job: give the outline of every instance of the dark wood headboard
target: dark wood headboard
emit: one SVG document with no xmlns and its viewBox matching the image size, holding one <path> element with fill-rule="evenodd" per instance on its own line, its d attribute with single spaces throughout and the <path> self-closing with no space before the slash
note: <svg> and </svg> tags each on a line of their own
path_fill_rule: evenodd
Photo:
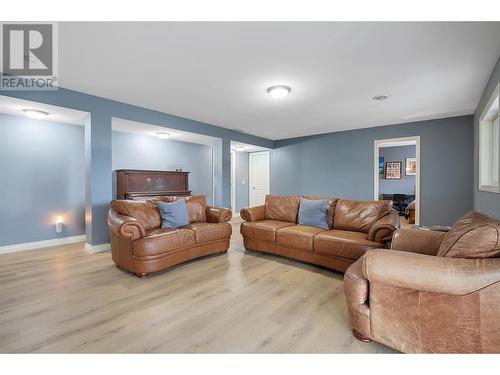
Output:
<svg viewBox="0 0 500 375">
<path fill-rule="evenodd" d="M 146 199 L 155 196 L 187 196 L 191 194 L 188 183 L 188 178 L 189 172 L 167 171 L 135 170 L 129 170 L 124 169 L 120 170 L 116 170 L 117 178 L 117 199 L 130 199 L 137 200 Z"/>
</svg>

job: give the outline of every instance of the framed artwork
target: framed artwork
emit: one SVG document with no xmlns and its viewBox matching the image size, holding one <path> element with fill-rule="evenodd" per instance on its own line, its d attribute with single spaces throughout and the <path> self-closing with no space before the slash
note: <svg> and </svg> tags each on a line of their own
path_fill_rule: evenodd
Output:
<svg viewBox="0 0 500 375">
<path fill-rule="evenodd" d="M 400 161 L 397 161 L 393 162 L 386 162 L 385 165 L 385 179 L 391 180 L 392 179 L 401 179 L 401 174 L 402 162 Z"/>
<path fill-rule="evenodd" d="M 379 156 L 379 173 L 380 175 L 384 175 L 384 156 Z"/>
<path fill-rule="evenodd" d="M 416 158 L 406 158 L 406 163 L 405 174 L 408 176 L 412 176 L 416 175 Z"/>
</svg>

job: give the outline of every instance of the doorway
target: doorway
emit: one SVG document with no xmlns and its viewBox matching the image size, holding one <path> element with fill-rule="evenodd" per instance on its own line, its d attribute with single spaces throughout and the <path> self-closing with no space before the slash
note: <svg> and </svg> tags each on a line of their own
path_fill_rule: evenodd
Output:
<svg viewBox="0 0 500 375">
<path fill-rule="evenodd" d="M 265 203 L 265 196 L 270 193 L 270 170 L 269 166 L 270 162 L 269 151 L 264 151 L 262 152 L 254 152 L 249 154 L 249 203 L 251 207 L 262 205 Z"/>
<path fill-rule="evenodd" d="M 374 200 L 393 200 L 393 206 L 400 214 L 402 226 L 409 224 L 420 225 L 420 219 L 420 136 L 397 138 L 378 140 L 374 140 Z"/>
<path fill-rule="evenodd" d="M 270 188 L 270 150 L 264 147 L 233 141 L 231 141 L 231 208 L 233 212 L 233 217 L 238 215 L 241 209 L 247 207 L 252 207 L 257 205 L 264 204 L 266 194 L 269 194 Z"/>
</svg>

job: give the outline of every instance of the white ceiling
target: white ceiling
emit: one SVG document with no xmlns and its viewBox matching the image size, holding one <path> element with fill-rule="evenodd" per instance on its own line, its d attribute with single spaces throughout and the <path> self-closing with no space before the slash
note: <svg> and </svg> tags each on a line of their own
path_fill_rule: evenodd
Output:
<svg viewBox="0 0 500 375">
<path fill-rule="evenodd" d="M 65 23 L 59 23 L 59 73 L 61 86 L 229 128 L 272 139 L 276 139 L 473 113 L 489 76 L 500 53 L 500 22 L 478 23 L 322 22 L 292 22 L 200 23 L 176 22 L 148 23 L 134 22 L 112 23 Z M 274 100 L 266 92 L 266 88 L 275 84 L 286 84 L 292 87 L 292 93 L 284 100 Z M 370 99 L 377 94 L 389 94 L 389 100 L 381 102 Z"/>
<path fill-rule="evenodd" d="M 199 134 L 181 131 L 160 126 L 153 125 L 117 118 L 112 118 L 112 130 L 115 131 L 130 133 L 156 137 L 156 132 L 165 132 L 169 133 L 169 140 L 173 140 L 207 145 L 213 147 L 216 138 Z"/>
<path fill-rule="evenodd" d="M 45 120 L 69 124 L 80 125 L 84 126 L 84 120 L 89 114 L 89 113 L 61 107 L 44 104 L 0 95 L 0 113 L 18 116 L 27 117 L 23 109 L 32 109 L 44 111 L 50 113 Z"/>
<path fill-rule="evenodd" d="M 232 151 L 241 152 L 252 152 L 267 151 L 270 149 L 262 147 L 244 143 L 241 142 L 231 141 L 231 149 Z"/>
</svg>

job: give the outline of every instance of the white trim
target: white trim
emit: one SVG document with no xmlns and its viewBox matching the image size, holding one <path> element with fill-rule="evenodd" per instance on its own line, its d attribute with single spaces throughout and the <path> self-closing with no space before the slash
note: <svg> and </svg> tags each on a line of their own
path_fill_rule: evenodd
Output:
<svg viewBox="0 0 500 375">
<path fill-rule="evenodd" d="M 420 224 L 420 208 L 421 204 L 420 193 L 420 167 L 421 163 L 420 152 L 420 136 L 414 136 L 412 137 L 394 138 L 390 139 L 376 140 L 374 142 L 374 200 L 379 200 L 379 174 L 378 170 L 379 156 L 379 151 L 380 147 L 387 147 L 400 146 L 412 144 L 416 144 L 416 153 L 417 167 L 415 179 L 415 199 L 416 203 L 415 222 L 416 226 Z"/>
<path fill-rule="evenodd" d="M 270 175 L 271 171 L 270 170 L 271 165 L 270 158 L 270 152 L 268 151 L 262 151 L 258 152 L 250 152 L 249 155 L 249 177 L 248 181 L 249 199 L 249 206 L 252 207 L 251 196 L 252 198 L 252 187 L 253 183 L 252 178 L 253 173 L 252 172 L 253 164 L 252 160 L 252 156 L 260 154 L 267 154 L 268 158 L 268 186 L 267 191 L 269 195 L 270 193 L 270 180 L 271 182 Z"/>
<path fill-rule="evenodd" d="M 485 106 L 479 118 L 479 127 L 478 134 L 479 138 L 478 161 L 478 191 L 483 191 L 493 193 L 500 193 L 500 185 L 499 181 L 482 181 L 485 180 L 485 169 L 492 169 L 496 166 L 488 164 L 488 168 L 484 165 L 487 163 L 493 164 L 494 157 L 492 149 L 485 150 L 484 144 L 485 140 L 484 138 L 492 134 L 485 135 L 485 126 L 487 121 L 490 125 L 493 121 L 485 120 L 485 117 L 490 116 L 490 112 L 495 110 L 495 105 L 496 103 L 497 121 L 500 115 L 499 109 L 500 87 L 500 82 L 493 92 L 488 102 Z M 500 162 L 497 166 L 497 176 L 500 176 Z M 486 177 L 492 177 L 492 170 L 488 170 Z M 500 142 L 498 138 L 496 142 Z M 485 155 L 486 152 L 490 154 Z M 500 150 L 496 151 L 500 152 Z"/>
<path fill-rule="evenodd" d="M 235 178 L 236 160 L 236 156 L 235 151 L 231 150 L 231 209 L 234 215 L 236 213 L 235 198 L 235 182 L 236 184 Z"/>
<path fill-rule="evenodd" d="M 0 254 L 4 254 L 21 251 L 31 250 L 44 248 L 64 245 L 76 243 L 85 242 L 86 239 L 86 235 L 79 235 L 77 236 L 73 236 L 61 238 L 24 243 L 17 244 L 4 246 L 0 246 Z"/>
<path fill-rule="evenodd" d="M 97 245 L 91 245 L 88 243 L 85 244 L 85 249 L 88 253 L 92 254 L 96 253 L 105 252 L 111 250 L 111 245 L 112 244 L 108 243 Z"/>
</svg>

